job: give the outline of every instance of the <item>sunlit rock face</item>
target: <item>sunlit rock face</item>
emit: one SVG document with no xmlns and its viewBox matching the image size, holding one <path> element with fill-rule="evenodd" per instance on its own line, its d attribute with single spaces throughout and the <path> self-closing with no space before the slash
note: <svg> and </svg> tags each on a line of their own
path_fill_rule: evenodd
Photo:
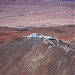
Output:
<svg viewBox="0 0 75 75">
<path fill-rule="evenodd" d="M 12 41 L 10 41 L 0 44 L 0 75 L 75 75 L 75 50 L 72 46 L 67 44 L 63 42 L 58 39 L 48 36 L 43 35 L 39 35 L 35 33 L 33 33 L 28 36 L 23 37 L 19 39 Z"/>
</svg>

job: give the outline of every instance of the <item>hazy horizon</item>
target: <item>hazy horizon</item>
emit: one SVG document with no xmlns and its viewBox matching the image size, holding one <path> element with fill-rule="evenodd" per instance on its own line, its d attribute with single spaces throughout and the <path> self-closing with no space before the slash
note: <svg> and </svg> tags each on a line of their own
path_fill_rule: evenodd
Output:
<svg viewBox="0 0 75 75">
<path fill-rule="evenodd" d="M 74 3 L 75 0 L 0 0 L 0 4 L 12 4 L 13 2 L 13 4 L 17 2 L 26 2 L 31 3 L 40 2 L 38 1 L 43 2 L 53 2 L 51 1 L 55 2 L 62 1 L 60 2 L 65 1 L 71 1 L 69 2 L 73 1 Z"/>
</svg>

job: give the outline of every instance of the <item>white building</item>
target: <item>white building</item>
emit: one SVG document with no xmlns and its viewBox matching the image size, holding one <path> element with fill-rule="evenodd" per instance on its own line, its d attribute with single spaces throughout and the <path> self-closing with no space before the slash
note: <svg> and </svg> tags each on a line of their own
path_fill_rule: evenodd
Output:
<svg viewBox="0 0 75 75">
<path fill-rule="evenodd" d="M 34 38 L 38 37 L 38 34 L 34 33 L 33 33 L 28 36 L 26 37 L 30 38 Z"/>
</svg>

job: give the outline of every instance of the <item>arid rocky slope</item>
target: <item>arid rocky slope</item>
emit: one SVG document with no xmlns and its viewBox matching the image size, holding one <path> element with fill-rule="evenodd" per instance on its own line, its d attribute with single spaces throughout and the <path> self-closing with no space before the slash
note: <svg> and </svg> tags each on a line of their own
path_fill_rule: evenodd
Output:
<svg viewBox="0 0 75 75">
<path fill-rule="evenodd" d="M 36 37 L 34 38 L 30 37 L 32 38 L 26 37 L 22 37 L 22 38 L 12 41 L 10 41 L 0 44 L 0 75 L 75 75 L 75 48 L 72 46 L 59 40 L 55 38 L 51 39 L 52 38 L 48 39 L 44 39 L 43 37 L 41 38 Z"/>
</svg>

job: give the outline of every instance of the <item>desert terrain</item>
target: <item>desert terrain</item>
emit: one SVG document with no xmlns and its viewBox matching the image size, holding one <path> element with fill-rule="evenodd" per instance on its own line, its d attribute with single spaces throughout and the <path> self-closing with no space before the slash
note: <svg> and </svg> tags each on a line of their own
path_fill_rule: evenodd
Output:
<svg viewBox="0 0 75 75">
<path fill-rule="evenodd" d="M 57 38 L 63 41 L 67 41 L 65 42 L 70 41 L 74 41 L 75 39 L 75 34 L 74 36 L 75 32 L 75 25 L 70 25 L 66 26 L 56 26 L 52 27 L 54 26 L 50 27 L 37 27 L 39 28 L 35 27 L 27 27 L 19 29 L 20 28 L 16 28 L 2 27 L 0 29 L 0 43 L 2 43 L 9 40 L 12 40 L 20 38 L 24 36 L 26 36 L 32 33 L 36 33 L 48 36 L 52 36 Z"/>
<path fill-rule="evenodd" d="M 62 1 L 64 2 L 60 1 L 54 1 L 56 2 L 52 1 L 48 2 L 39 0 L 40 1 L 34 0 L 36 1 L 28 1 L 30 2 L 26 1 L 28 2 L 24 1 L 26 2 L 22 1 L 14 1 L 10 2 L 12 1 L 10 0 L 11 1 L 7 4 L 2 5 L 1 3 L 0 8 L 0 27 L 5 27 L 3 26 L 8 27 L 25 27 L 30 26 L 34 27 L 33 26 L 37 27 L 44 26 L 53 26 L 68 25 L 74 25 L 74 19 L 75 21 L 74 17 L 75 11 L 74 13 L 74 9 L 75 5 L 74 7 L 74 2 L 70 2 Z"/>
<path fill-rule="evenodd" d="M 16 1 L 8 0 L 2 1 L 4 0 L 0 1 L 0 28 L 1 26 L 0 31 L 0 42 L 2 42 L 6 40 L 11 40 L 9 39 L 15 38 L 26 35 L 33 32 L 42 33 L 50 36 L 51 35 L 56 37 L 59 38 L 61 37 L 61 39 L 65 38 L 67 40 L 69 39 L 70 40 L 74 38 L 74 30 L 75 26 L 74 26 L 75 24 L 74 19 L 75 21 L 74 14 L 75 14 L 74 9 L 75 5 L 74 7 L 74 2 L 70 1 L 46 1 L 41 0 L 37 1 L 38 0 L 32 1 L 34 0 L 29 1 L 27 0 L 23 1 L 25 0 L 20 1 L 20 0 L 19 1 L 15 0 Z M 17 31 L 13 28 L 18 28 L 22 31 Z M 67 27 L 61 27 L 63 26 L 67 26 Z M 69 28 L 68 25 L 69 25 L 70 25 Z M 45 27 L 47 28 L 42 28 Z M 72 25 L 72 27 L 70 26 Z M 23 28 L 23 32 L 22 30 Z M 61 36 L 60 34 L 61 32 Z M 25 29 L 27 30 L 24 30 Z"/>
<path fill-rule="evenodd" d="M 18 39 L 8 41 L 1 44 L 0 45 L 0 75 L 75 75 L 75 45 L 73 45 L 75 42 L 75 41 L 68 43 L 68 42 L 66 43 L 56 38 L 50 37 L 49 36 L 47 40 L 47 36 L 39 37 L 41 35 L 35 34 L 38 36 L 36 37 L 32 35 L 34 34 L 31 34 L 25 37 L 22 37 Z"/>
<path fill-rule="evenodd" d="M 75 9 L 74 1 L 56 0 L 0 0 L 0 75 L 75 75 L 75 18 L 75 14 L 74 7 Z M 35 36 L 37 35 L 31 36 L 33 32 L 33 35 L 35 32 L 38 36 L 36 38 Z M 42 37 L 40 39 L 39 36 L 40 36 Z M 42 36 L 40 35 L 44 35 Z"/>
</svg>

